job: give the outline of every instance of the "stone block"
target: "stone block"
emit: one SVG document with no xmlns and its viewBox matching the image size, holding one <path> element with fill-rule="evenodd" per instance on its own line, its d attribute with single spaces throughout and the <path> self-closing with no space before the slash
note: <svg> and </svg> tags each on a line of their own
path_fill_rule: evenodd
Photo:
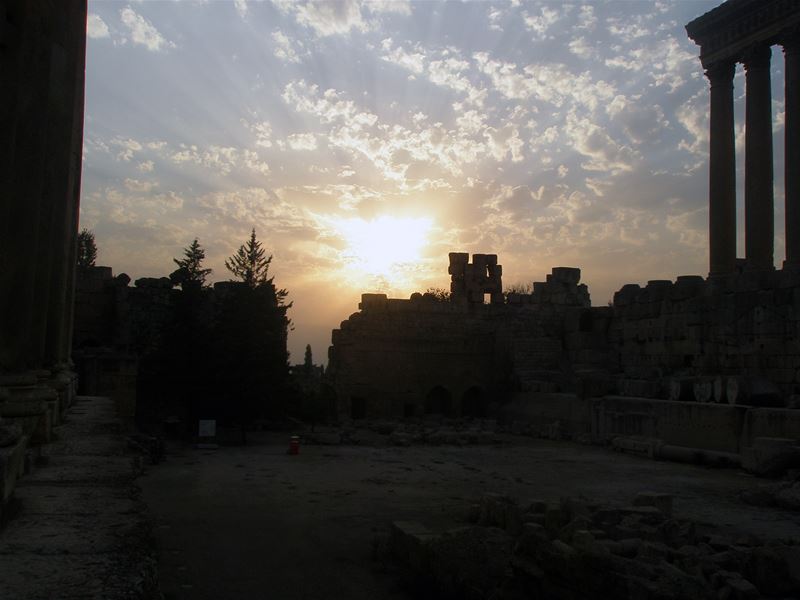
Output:
<svg viewBox="0 0 800 600">
<path fill-rule="evenodd" d="M 742 449 L 742 465 L 745 470 L 759 476 L 779 476 L 788 469 L 800 466 L 800 447 L 797 440 L 782 438 L 756 437 L 751 447 Z"/>
<path fill-rule="evenodd" d="M 552 270 L 552 276 L 551 281 L 561 282 L 571 286 L 577 286 L 580 281 L 581 271 L 579 268 L 567 267 L 554 267 Z"/>
<path fill-rule="evenodd" d="M 11 444 L 5 447 L 0 447 L 0 512 L 13 493 L 17 480 L 23 475 L 25 468 L 25 457 L 28 444 L 28 438 L 24 436 L 20 436 Z"/>
<path fill-rule="evenodd" d="M 665 516 L 671 517 L 673 510 L 673 498 L 670 494 L 654 492 L 640 492 L 635 496 L 633 503 L 634 506 L 651 506 L 656 508 L 662 512 Z"/>
</svg>

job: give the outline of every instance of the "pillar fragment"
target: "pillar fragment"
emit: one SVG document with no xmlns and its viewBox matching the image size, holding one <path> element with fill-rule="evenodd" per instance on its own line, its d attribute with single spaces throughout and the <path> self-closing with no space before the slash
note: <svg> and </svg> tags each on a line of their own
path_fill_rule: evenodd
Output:
<svg viewBox="0 0 800 600">
<path fill-rule="evenodd" d="M 748 270 L 766 270 L 774 268 L 774 218 L 773 171 L 771 97 L 770 67 L 771 49 L 766 45 L 753 48 L 744 58 L 746 78 L 745 173 L 745 253 Z"/>
<path fill-rule="evenodd" d="M 727 61 L 709 66 L 706 72 L 710 82 L 710 149 L 709 210 L 710 276 L 730 275 L 735 271 L 736 255 L 736 207 L 734 122 L 733 99 L 733 78 L 735 71 L 735 62 Z"/>
</svg>

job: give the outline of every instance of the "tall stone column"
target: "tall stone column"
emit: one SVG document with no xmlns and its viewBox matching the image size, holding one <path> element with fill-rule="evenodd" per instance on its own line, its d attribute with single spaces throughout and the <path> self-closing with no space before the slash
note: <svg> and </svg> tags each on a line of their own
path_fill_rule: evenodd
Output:
<svg viewBox="0 0 800 600">
<path fill-rule="evenodd" d="M 0 88 L 0 95 L 4 96 L 2 104 L 10 109 L 2 115 L 0 134 L 9 142 L 2 145 L 5 176 L 2 182 L 3 221 L 0 225 L 0 314 L 0 372 L 17 373 L 40 366 L 40 341 L 41 315 L 45 308 L 36 295 L 40 245 L 43 241 L 40 226 L 44 167 L 47 154 L 47 132 L 41 120 L 47 109 L 47 82 L 50 74 L 51 60 L 47 39 L 41 24 L 47 22 L 48 4 L 19 2 L 2 8 L 0 15 L 13 25 L 3 25 L 11 30 L 4 42 L 5 47 L 0 53 L 0 71 L 5 85 Z"/>
<path fill-rule="evenodd" d="M 785 166 L 785 240 L 786 254 L 784 268 L 800 269 L 800 34 L 796 34 L 783 41 L 783 48 L 785 59 Z"/>
<path fill-rule="evenodd" d="M 771 49 L 767 46 L 760 46 L 748 52 L 744 59 L 746 77 L 745 181 L 745 252 L 748 269 L 765 270 L 774 268 L 774 219 L 773 172 L 771 97 L 770 68 Z"/>
<path fill-rule="evenodd" d="M 734 139 L 733 84 L 735 63 L 731 61 L 712 65 L 707 69 L 706 74 L 710 81 L 710 160 L 709 203 L 710 277 L 731 274 L 735 271 L 736 253 L 735 144 Z"/>
</svg>

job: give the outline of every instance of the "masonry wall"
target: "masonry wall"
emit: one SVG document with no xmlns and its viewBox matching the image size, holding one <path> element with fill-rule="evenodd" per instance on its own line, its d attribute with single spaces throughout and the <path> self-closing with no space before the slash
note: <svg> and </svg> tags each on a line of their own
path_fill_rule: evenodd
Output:
<svg viewBox="0 0 800 600">
<path fill-rule="evenodd" d="M 792 272 L 746 273 L 711 281 L 695 276 L 680 277 L 675 281 L 650 281 L 646 286 L 626 285 L 615 295 L 612 307 L 589 307 L 588 289 L 579 284 L 579 270 L 556 268 L 546 282 L 534 284 L 533 294 L 510 294 L 505 304 L 482 305 L 465 301 L 437 302 L 418 294 L 410 300 L 394 300 L 381 295 L 364 295 L 360 309 L 333 332 L 328 376 L 338 395 L 340 415 L 347 417 L 353 412 L 353 397 L 366 401 L 366 417 L 427 413 L 425 401 L 435 387 L 445 388 L 453 398 L 452 415 L 465 413 L 458 401 L 467 389 L 478 388 L 498 407 L 521 395 L 540 406 L 530 414 L 545 414 L 560 401 L 551 394 L 568 393 L 580 398 L 605 398 L 602 434 L 665 435 L 679 445 L 701 439 L 708 448 L 736 452 L 744 430 L 742 411 L 718 411 L 713 404 L 761 406 L 779 409 L 796 405 L 800 386 L 800 277 Z M 625 403 L 625 399 L 702 402 L 701 408 L 648 403 L 643 409 Z M 756 424 L 747 431 L 780 432 L 755 416 L 746 417 Z M 592 415 L 573 419 L 582 431 L 588 431 Z"/>
</svg>

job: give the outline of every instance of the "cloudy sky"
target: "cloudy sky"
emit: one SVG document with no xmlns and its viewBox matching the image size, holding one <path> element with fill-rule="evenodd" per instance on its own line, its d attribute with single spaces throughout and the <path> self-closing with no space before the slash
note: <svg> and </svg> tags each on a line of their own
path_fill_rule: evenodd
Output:
<svg viewBox="0 0 800 600">
<path fill-rule="evenodd" d="M 378 1 L 298 2 L 89 0 L 86 113 L 81 225 L 95 231 L 101 263 L 133 277 L 167 275 L 184 248 L 197 236 L 206 250 L 214 281 L 230 278 L 222 262 L 246 239 L 252 227 L 274 257 L 271 271 L 292 302 L 291 360 L 300 361 L 305 343 L 311 343 L 317 363 L 325 357 L 331 329 L 357 309 L 360 292 L 383 291 L 400 298 L 429 287 L 448 287 L 448 251 L 498 253 L 506 285 L 543 279 L 553 266 L 580 266 L 595 305 L 604 305 L 622 284 L 707 272 L 707 82 L 683 25 L 720 3 L 715 1 L 497 2 Z M 783 58 L 779 48 L 773 48 L 777 261 L 783 259 Z M 742 194 L 744 80 L 741 65 L 735 81 L 740 205 Z"/>
</svg>

